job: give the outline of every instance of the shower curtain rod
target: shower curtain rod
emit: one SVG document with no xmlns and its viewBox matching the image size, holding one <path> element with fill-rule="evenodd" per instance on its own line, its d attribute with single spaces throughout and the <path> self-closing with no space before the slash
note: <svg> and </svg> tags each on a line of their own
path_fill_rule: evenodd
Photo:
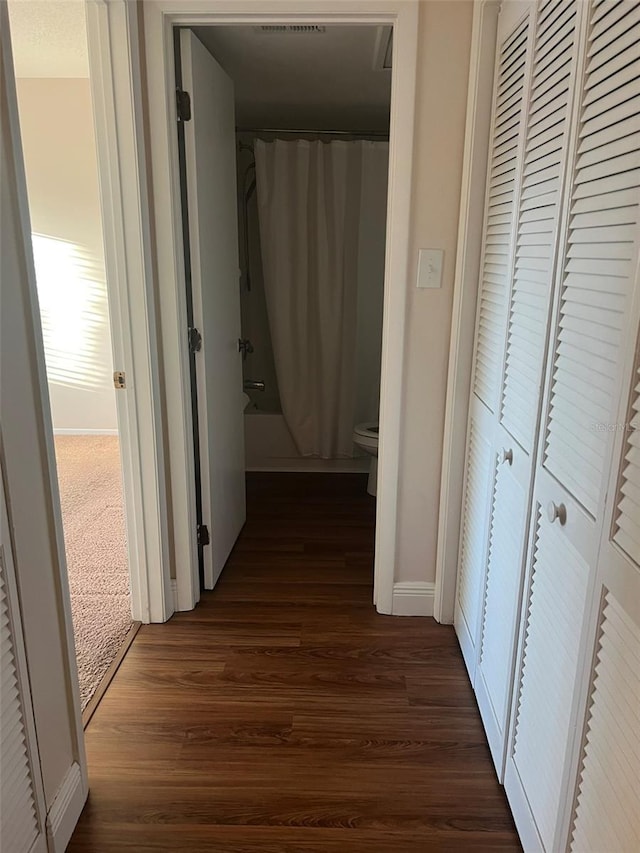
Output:
<svg viewBox="0 0 640 853">
<path fill-rule="evenodd" d="M 274 134 L 315 135 L 339 135 L 352 136 L 362 138 L 375 138 L 389 141 L 389 133 L 358 131 L 332 130 L 315 130 L 264 128 L 237 128 L 235 133 L 260 134 Z"/>
</svg>

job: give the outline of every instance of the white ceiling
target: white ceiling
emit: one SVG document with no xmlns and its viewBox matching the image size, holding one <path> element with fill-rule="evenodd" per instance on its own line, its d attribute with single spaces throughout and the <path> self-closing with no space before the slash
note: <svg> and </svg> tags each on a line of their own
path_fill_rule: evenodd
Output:
<svg viewBox="0 0 640 853">
<path fill-rule="evenodd" d="M 327 26 L 325 32 L 308 34 L 263 32 L 251 26 L 194 27 L 196 34 L 227 72 L 234 82 L 236 94 L 236 120 L 239 128 L 270 128 L 388 132 L 391 79 L 390 71 L 375 67 L 379 61 L 378 41 L 382 36 L 386 47 L 389 31 L 375 26 Z"/>
<path fill-rule="evenodd" d="M 84 0 L 9 0 L 8 4 L 16 77 L 43 77 L 76 78 L 89 76 L 87 50 Z"/>
</svg>

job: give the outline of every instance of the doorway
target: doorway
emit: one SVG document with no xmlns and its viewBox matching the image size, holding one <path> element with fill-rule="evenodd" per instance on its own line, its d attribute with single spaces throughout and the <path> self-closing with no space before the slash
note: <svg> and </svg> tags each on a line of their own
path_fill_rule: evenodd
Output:
<svg viewBox="0 0 640 853">
<path fill-rule="evenodd" d="M 153 214 L 157 236 L 159 289 L 163 306 L 162 331 L 165 349 L 169 345 L 177 360 L 166 364 L 169 443 L 172 449 L 172 470 L 175 474 L 172 507 L 178 557 L 176 579 L 179 600 L 197 600 L 199 588 L 193 479 L 193 445 L 191 423 L 183 416 L 190 408 L 188 361 L 184 352 L 186 305 L 180 304 L 185 290 L 182 243 L 175 90 L 175 70 L 172 35 L 174 26 L 299 24 L 302 12 L 307 16 L 310 10 L 293 1 L 272 14 L 266 6 L 259 16 L 248 2 L 235 4 L 233 15 L 213 1 L 205 13 L 200 3 L 146 3 L 144 9 L 146 80 L 149 96 L 149 122 L 153 145 Z M 405 280 L 408 257 L 408 233 L 406 225 L 409 220 L 416 60 L 417 6 L 391 2 L 380 4 L 354 3 L 353 8 L 344 3 L 338 12 L 333 4 L 320 2 L 314 5 L 318 26 L 341 24 L 392 25 L 397 56 L 391 72 L 393 98 L 391 103 L 389 193 L 385 272 L 385 294 L 380 419 L 381 434 L 378 485 L 374 598 L 379 613 L 393 612 L 393 569 L 396 559 L 396 525 L 406 294 Z"/>
<path fill-rule="evenodd" d="M 83 6 L 79 4 L 39 6 L 34 14 L 27 4 L 10 4 L 18 106 L 30 212 L 33 250 L 51 410 L 81 702 L 84 720 L 88 720 L 138 625 L 132 620 L 123 477 L 113 372 L 110 320 L 103 243 L 103 234 Z M 39 42 L 38 31 L 52 34 L 46 46 Z M 64 50 L 60 40 L 64 29 Z"/>
<path fill-rule="evenodd" d="M 176 28 L 174 34 L 179 106 L 177 128 L 180 157 L 187 313 L 197 346 L 190 349 L 194 403 L 196 494 L 199 530 L 215 527 L 212 544 L 199 550 L 204 587 L 214 587 L 246 517 L 244 472 L 284 472 L 347 473 L 368 472 L 361 489 L 376 497 L 377 469 L 393 27 L 385 26 L 307 25 Z M 319 476 L 306 481 L 323 489 Z M 254 87 L 257 78 L 263 81 L 258 98 Z M 336 491 L 345 482 L 334 478 Z"/>
</svg>

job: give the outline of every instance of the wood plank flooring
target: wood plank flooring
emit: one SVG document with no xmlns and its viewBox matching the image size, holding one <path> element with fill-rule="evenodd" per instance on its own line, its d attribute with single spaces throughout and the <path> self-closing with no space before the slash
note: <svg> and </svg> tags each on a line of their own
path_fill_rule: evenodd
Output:
<svg viewBox="0 0 640 853">
<path fill-rule="evenodd" d="M 215 592 L 205 594 L 195 612 L 177 615 L 166 625 L 142 626 L 86 732 L 91 795 L 69 847 L 69 853 L 131 851 L 213 851 L 221 853 L 411 853 L 418 851 L 512 851 L 521 850 L 502 788 L 497 783 L 476 705 L 452 629 L 428 619 L 378 616 L 371 603 L 375 501 L 366 494 L 366 475 L 252 474 L 248 476 L 248 520 Z"/>
</svg>

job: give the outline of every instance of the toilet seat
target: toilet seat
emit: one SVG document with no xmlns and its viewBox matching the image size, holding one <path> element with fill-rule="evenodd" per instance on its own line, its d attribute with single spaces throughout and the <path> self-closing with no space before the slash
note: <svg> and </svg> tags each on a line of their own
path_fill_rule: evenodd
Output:
<svg viewBox="0 0 640 853">
<path fill-rule="evenodd" d="M 353 435 L 354 444 L 371 456 L 367 489 L 368 493 L 374 496 L 377 494 L 377 473 L 379 434 L 379 424 L 376 422 L 368 422 L 355 425 Z"/>
<path fill-rule="evenodd" d="M 375 422 L 368 422 L 359 424 L 354 427 L 354 434 L 377 442 L 379 437 L 379 424 Z"/>
</svg>

